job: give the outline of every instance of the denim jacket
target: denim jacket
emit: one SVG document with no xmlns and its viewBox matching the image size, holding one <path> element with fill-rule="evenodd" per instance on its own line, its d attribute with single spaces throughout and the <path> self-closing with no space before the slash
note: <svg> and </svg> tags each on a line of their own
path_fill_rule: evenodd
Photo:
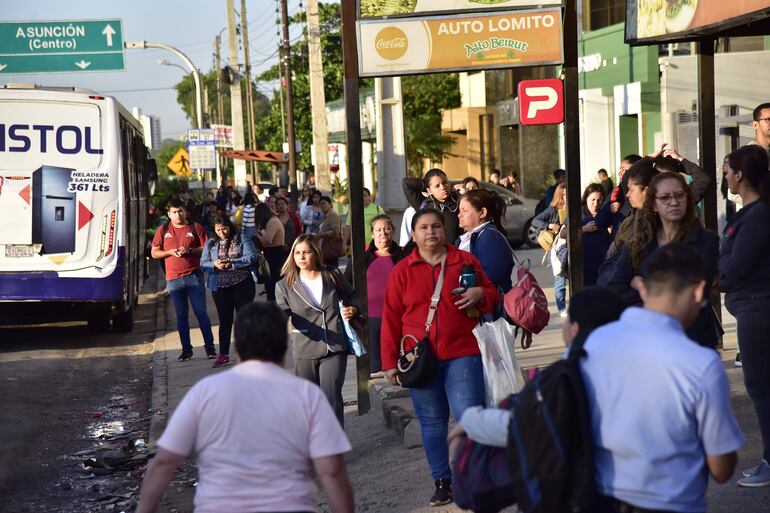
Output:
<svg viewBox="0 0 770 513">
<path fill-rule="evenodd" d="M 219 247 L 222 240 L 213 238 L 207 241 L 201 255 L 200 265 L 202 270 L 208 273 L 207 286 L 210 290 L 217 291 L 217 274 L 219 270 L 215 268 L 213 264 L 218 258 Z M 241 257 L 232 261 L 232 265 L 234 269 L 249 268 L 257 263 L 257 256 L 255 247 L 252 241 L 248 239 L 244 239 L 239 235 L 234 235 L 233 244 L 237 244 L 240 251 Z"/>
</svg>

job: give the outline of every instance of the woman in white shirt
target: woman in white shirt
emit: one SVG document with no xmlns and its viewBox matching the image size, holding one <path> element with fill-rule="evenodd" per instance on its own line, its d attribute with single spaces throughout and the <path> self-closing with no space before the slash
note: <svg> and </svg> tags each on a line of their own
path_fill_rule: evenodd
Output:
<svg viewBox="0 0 770 513">
<path fill-rule="evenodd" d="M 289 256 L 282 269 L 283 277 L 276 286 L 276 303 L 291 319 L 292 348 L 296 375 L 307 379 L 319 385 L 328 399 L 339 421 L 343 424 L 343 411 L 342 388 L 344 381 L 349 349 L 342 321 L 351 319 L 358 314 L 358 298 L 356 292 L 340 273 L 332 274 L 325 269 L 322 251 L 313 235 L 305 234 L 295 239 Z"/>
</svg>

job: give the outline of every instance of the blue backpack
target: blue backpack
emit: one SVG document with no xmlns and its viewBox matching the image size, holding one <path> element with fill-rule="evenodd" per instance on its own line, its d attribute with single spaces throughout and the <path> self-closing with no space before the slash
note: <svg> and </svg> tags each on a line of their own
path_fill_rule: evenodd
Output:
<svg viewBox="0 0 770 513">
<path fill-rule="evenodd" d="M 582 378 L 578 363 L 585 353 L 582 348 L 585 337 L 579 335 L 573 342 L 568 358 L 554 363 L 538 374 L 519 394 L 511 395 L 498 406 L 512 412 L 507 448 L 490 447 L 466 439 L 461 444 L 454 459 L 453 498 L 458 507 L 480 513 L 494 513 L 515 503 L 523 513 L 570 513 L 591 511 L 595 494 L 592 435 L 589 410 Z"/>
</svg>

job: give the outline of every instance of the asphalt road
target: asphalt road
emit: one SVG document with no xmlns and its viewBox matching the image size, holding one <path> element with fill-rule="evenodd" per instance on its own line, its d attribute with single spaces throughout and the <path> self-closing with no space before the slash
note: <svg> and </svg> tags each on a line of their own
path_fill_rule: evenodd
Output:
<svg viewBox="0 0 770 513">
<path fill-rule="evenodd" d="M 87 459 L 106 449 L 120 448 L 136 440 L 146 440 L 149 426 L 150 371 L 156 316 L 155 278 L 151 276 L 137 310 L 135 328 L 131 334 L 91 334 L 84 323 L 63 323 L 25 327 L 0 328 L 0 498 L 0 510 L 9 513 L 36 512 L 61 512 L 120 511 L 131 504 L 141 466 L 129 464 L 129 470 L 89 470 L 84 464 Z M 130 452 L 141 459 L 141 441 L 138 449 Z"/>
</svg>

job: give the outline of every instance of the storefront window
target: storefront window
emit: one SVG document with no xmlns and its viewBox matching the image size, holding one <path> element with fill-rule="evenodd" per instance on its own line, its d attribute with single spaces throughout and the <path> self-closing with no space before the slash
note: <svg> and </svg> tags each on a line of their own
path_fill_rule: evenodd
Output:
<svg viewBox="0 0 770 513">
<path fill-rule="evenodd" d="M 596 30 L 625 21 L 625 0 L 584 0 L 584 26 L 585 31 Z"/>
</svg>

